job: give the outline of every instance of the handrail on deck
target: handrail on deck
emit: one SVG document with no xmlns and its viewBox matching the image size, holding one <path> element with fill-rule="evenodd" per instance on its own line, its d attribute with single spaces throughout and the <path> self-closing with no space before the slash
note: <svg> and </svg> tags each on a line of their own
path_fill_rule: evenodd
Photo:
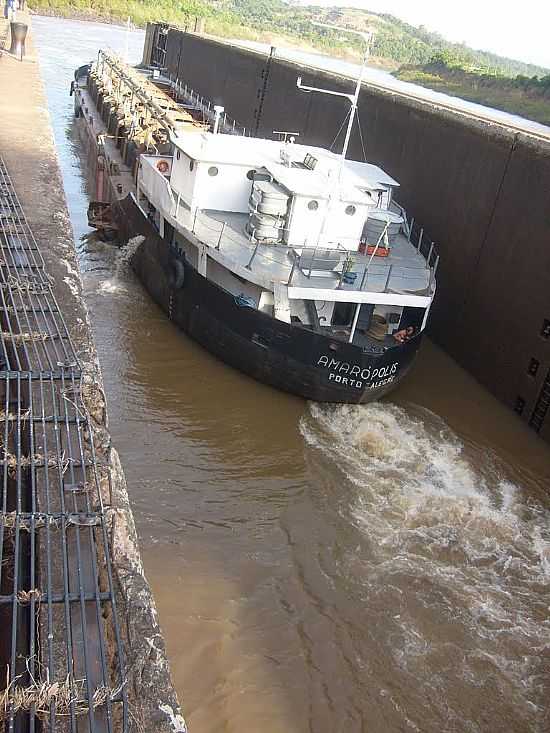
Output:
<svg viewBox="0 0 550 733">
<path fill-rule="evenodd" d="M 403 231 L 408 240 L 415 248 L 424 261 L 424 267 L 431 271 L 426 289 L 432 293 L 440 258 L 435 244 L 426 236 L 423 228 L 419 227 L 413 218 L 409 223 L 405 209 L 396 202 L 392 202 L 392 208 L 403 217 Z M 215 227 L 211 218 L 206 221 L 200 210 L 196 208 L 191 226 L 187 225 L 194 235 L 198 225 L 216 233 L 216 243 L 213 248 L 218 251 L 223 251 L 224 241 L 229 241 L 242 247 L 245 243 L 243 239 L 239 240 L 231 236 L 227 221 L 217 222 L 220 227 Z M 308 246 L 306 238 L 303 245 L 290 245 L 281 243 L 263 244 L 267 251 L 291 253 L 295 255 L 296 250 L 300 250 L 300 254 L 307 252 L 313 252 L 310 271 L 314 270 L 315 256 L 320 246 Z M 356 243 L 356 238 L 342 237 L 339 242 L 328 242 L 321 249 L 333 249 L 345 253 L 347 260 L 351 260 L 354 266 L 363 266 L 366 256 L 359 252 L 342 248 L 342 242 L 349 240 Z M 359 291 L 363 290 L 368 280 L 372 264 L 383 240 L 388 238 L 389 221 L 385 226 L 368 258 L 368 261 L 364 267 Z M 273 261 L 273 257 L 268 257 L 262 251 L 262 241 L 252 239 L 248 242 L 253 251 L 245 268 L 252 271 L 252 266 L 257 256 Z M 169 179 L 149 163 L 151 169 L 163 177 L 171 203 L 171 216 L 175 216 L 176 204 Z M 377 268 L 383 267 L 387 264 L 385 291 L 387 290 L 392 273 L 394 263 L 376 263 Z M 288 283 L 292 281 L 297 263 L 295 256 L 292 267 L 289 262 L 290 273 Z M 417 270 L 422 268 L 402 266 L 402 270 Z M 338 286 L 340 288 L 345 273 L 342 269 Z M 381 276 L 383 272 L 376 272 L 372 275 Z M 403 279 L 407 279 L 407 275 L 399 274 Z M 283 261 L 277 264 L 284 265 Z M 337 246 L 327 247 L 332 244 Z"/>
<path fill-rule="evenodd" d="M 240 247 L 249 245 L 251 252 L 245 268 L 252 271 L 253 264 L 258 257 L 268 262 L 275 262 L 282 267 L 286 267 L 289 271 L 287 285 L 291 284 L 300 257 L 305 252 L 311 252 L 313 256 L 306 269 L 315 270 L 315 254 L 320 251 L 333 248 L 321 247 L 293 246 L 280 244 L 262 246 L 260 241 L 249 241 L 231 236 L 231 230 L 226 221 L 219 222 L 219 227 L 213 226 L 213 220 L 205 217 L 197 210 L 190 225 L 190 229 L 194 234 L 199 236 L 205 229 L 216 234 L 216 240 L 212 248 L 223 253 L 225 243 L 232 243 Z M 366 255 L 343 248 L 334 248 L 334 252 L 352 260 L 354 265 L 363 269 L 361 284 L 356 290 L 360 292 L 368 290 L 369 276 L 377 278 L 385 278 L 383 293 L 387 291 L 391 278 L 395 273 L 394 263 L 374 262 L 374 254 Z M 412 280 L 418 278 L 418 272 L 425 272 L 424 267 L 413 267 L 401 266 L 399 276 L 402 280 Z M 426 286 L 427 293 L 432 291 L 435 273 L 431 267 L 430 277 Z M 276 258 L 277 253 L 293 254 L 292 261 Z M 345 274 L 344 270 L 335 272 L 340 276 L 336 289 L 340 288 Z M 379 238 L 377 247 L 387 234 L 385 227 Z M 296 250 L 300 250 L 300 254 L 296 254 Z"/>
<path fill-rule="evenodd" d="M 409 220 L 406 209 L 393 198 L 388 208 L 403 217 L 403 232 L 424 259 L 428 269 L 435 268 L 431 277 L 435 277 L 439 260 L 439 255 L 436 244 L 425 236 L 424 228 L 420 228 L 413 217 Z M 186 83 L 179 81 L 176 74 L 169 72 L 167 77 L 174 91 L 182 97 L 190 99 L 203 113 L 211 122 L 214 116 L 212 101 L 202 96 Z M 220 129 L 229 133 L 239 133 L 246 137 L 247 128 L 224 112 L 220 120 Z M 424 242 L 428 242 L 428 256 L 424 254 L 425 247 L 423 247 Z M 217 249 L 220 249 L 222 236 L 220 236 Z M 435 261 L 432 267 L 432 256 Z M 248 135 L 252 134 L 249 128 Z M 417 234 L 415 243 L 415 230 Z"/>
</svg>

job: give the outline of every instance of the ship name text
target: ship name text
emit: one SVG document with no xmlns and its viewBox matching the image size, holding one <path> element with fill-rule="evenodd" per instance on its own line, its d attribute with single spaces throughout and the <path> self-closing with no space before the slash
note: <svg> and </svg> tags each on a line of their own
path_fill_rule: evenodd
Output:
<svg viewBox="0 0 550 733">
<path fill-rule="evenodd" d="M 328 379 L 344 386 L 349 386 L 359 389 L 363 388 L 365 382 L 370 390 L 380 387 L 393 381 L 398 368 L 399 362 L 373 368 L 369 365 L 364 367 L 335 359 L 326 355 L 321 355 L 318 360 L 317 366 L 325 368 L 329 371 Z"/>
</svg>

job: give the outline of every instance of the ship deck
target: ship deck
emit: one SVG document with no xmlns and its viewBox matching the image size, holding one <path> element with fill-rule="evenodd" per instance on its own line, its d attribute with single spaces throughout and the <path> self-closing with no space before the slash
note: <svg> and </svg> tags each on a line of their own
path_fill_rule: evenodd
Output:
<svg viewBox="0 0 550 733">
<path fill-rule="evenodd" d="M 248 218 L 247 214 L 208 210 L 199 212 L 194 221 L 187 223 L 198 238 L 210 247 L 217 249 L 236 263 L 274 282 L 288 282 L 290 277 L 293 286 L 298 287 L 355 291 L 403 293 L 418 295 L 428 295 L 431 287 L 431 273 L 424 258 L 403 234 L 399 234 L 387 257 L 373 257 L 343 250 L 334 250 L 340 254 L 339 262 L 329 269 L 321 260 L 325 247 L 313 248 L 294 248 L 278 244 L 258 244 L 246 233 L 245 228 Z M 353 257 L 352 272 L 357 273 L 354 283 L 344 283 L 342 276 L 343 263 L 347 256 Z M 305 252 L 308 256 L 308 267 L 300 266 Z"/>
</svg>

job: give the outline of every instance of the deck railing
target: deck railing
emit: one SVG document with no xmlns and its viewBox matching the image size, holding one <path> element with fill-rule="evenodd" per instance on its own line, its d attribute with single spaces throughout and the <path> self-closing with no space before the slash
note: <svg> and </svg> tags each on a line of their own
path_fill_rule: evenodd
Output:
<svg viewBox="0 0 550 733">
<path fill-rule="evenodd" d="M 390 209 L 402 216 L 404 221 L 403 230 L 408 239 L 426 261 L 426 265 L 432 272 L 431 282 L 435 277 L 440 259 L 436 245 L 426 234 L 424 228 L 419 225 L 412 216 L 410 220 L 406 211 L 397 201 L 391 200 Z M 199 110 L 203 115 L 203 121 L 214 122 L 215 118 L 214 106 L 211 101 L 198 93 L 189 85 L 178 80 L 177 75 L 168 72 L 167 77 L 177 97 L 185 100 L 195 109 Z M 219 128 L 221 132 L 246 136 L 252 136 L 252 129 L 244 126 L 229 115 L 224 111 L 220 117 Z M 220 239 L 224 238 L 222 231 Z M 256 249 L 253 259 L 257 255 Z M 307 248 L 307 242 L 303 245 Z"/>
<path fill-rule="evenodd" d="M 350 290 L 386 292 L 391 288 L 391 277 L 418 282 L 424 279 L 421 273 L 429 270 L 428 282 L 422 287 L 410 288 L 418 291 L 433 292 L 439 259 L 435 245 L 413 219 L 409 221 L 404 209 L 394 202 L 391 208 L 403 217 L 402 231 L 418 254 L 418 266 L 409 266 L 377 261 L 376 253 L 387 244 L 386 229 L 382 231 L 371 252 L 366 254 L 356 251 L 357 238 L 340 237 L 336 240 L 312 245 L 305 239 L 303 243 L 290 245 L 278 242 L 268 243 L 254 238 L 253 234 L 235 233 L 229 221 L 217 220 L 197 209 L 193 214 L 180 205 L 180 198 L 176 197 L 167 177 L 157 170 L 155 165 L 145 156 L 142 162 L 141 188 L 156 208 L 167 212 L 198 237 L 219 251 L 233 250 L 233 255 L 241 254 L 244 248 L 248 253 L 244 267 L 252 272 L 258 258 L 264 263 L 274 263 L 286 273 L 287 283 L 291 284 L 297 267 L 309 278 L 315 271 L 336 272 L 339 276 L 338 288 L 345 286 Z M 342 255 L 333 268 L 327 259 L 334 259 L 335 251 Z M 282 232 L 289 231 L 286 227 L 279 227 Z M 347 249 L 346 244 L 354 248 Z"/>
<path fill-rule="evenodd" d="M 167 77 L 177 98 L 185 100 L 186 106 L 189 105 L 192 109 L 199 110 L 203 116 L 203 121 L 213 123 L 215 119 L 215 113 L 214 106 L 211 101 L 201 95 L 188 85 L 179 81 L 175 74 L 168 73 Z M 224 133 L 245 136 L 252 136 L 252 129 L 246 127 L 230 116 L 224 111 L 220 117 L 219 130 Z"/>
<path fill-rule="evenodd" d="M 409 240 L 425 260 L 429 268 L 433 268 L 435 276 L 440 259 L 438 249 L 434 242 L 427 235 L 424 228 L 415 221 L 414 217 L 409 220 L 406 210 L 396 201 L 392 201 L 390 205 L 390 209 L 402 216 L 404 220 L 403 230 Z"/>
<path fill-rule="evenodd" d="M 306 267 L 300 271 L 309 278 L 312 272 L 324 270 L 328 273 L 327 267 L 322 266 L 322 261 L 327 259 L 327 252 L 340 254 L 341 258 L 336 270 L 330 270 L 339 276 L 338 289 L 346 286 L 353 291 L 365 291 L 388 292 L 392 277 L 398 277 L 401 281 L 419 282 L 426 270 L 431 271 L 424 289 L 427 295 L 432 293 L 435 274 L 435 265 L 429 266 L 424 254 L 420 252 L 424 264 L 417 267 L 404 266 L 388 263 L 376 262 L 374 253 L 368 255 L 346 249 L 344 245 L 346 240 L 342 239 L 336 243 L 313 246 L 307 244 L 290 246 L 285 244 L 264 244 L 259 241 L 239 236 L 234 232 L 228 222 L 214 220 L 198 210 L 190 223 L 190 230 L 202 241 L 215 242 L 214 248 L 218 251 L 234 256 L 245 248 L 247 255 L 243 260 L 244 267 L 252 272 L 259 272 L 262 265 L 274 263 L 283 270 L 286 281 L 290 285 L 304 255 L 308 255 Z M 353 283 L 346 282 L 346 275 L 356 272 L 356 278 Z M 352 238 L 354 245 L 358 241 Z"/>
</svg>

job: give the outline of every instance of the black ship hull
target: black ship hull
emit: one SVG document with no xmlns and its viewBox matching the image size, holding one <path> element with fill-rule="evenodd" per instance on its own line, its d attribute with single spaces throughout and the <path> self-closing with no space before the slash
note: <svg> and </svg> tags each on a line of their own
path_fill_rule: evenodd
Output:
<svg viewBox="0 0 550 733">
<path fill-rule="evenodd" d="M 341 403 L 366 403 L 378 399 L 397 386 L 409 370 L 420 345 L 421 333 L 403 345 L 393 346 L 378 354 L 368 353 L 359 347 L 311 330 L 299 324 L 283 322 L 253 308 L 240 305 L 234 295 L 200 274 L 176 249 L 168 245 L 137 204 L 134 196 L 130 195 L 115 206 L 115 215 L 122 233 L 130 238 L 140 234 L 145 238 L 132 257 L 132 267 L 151 296 L 176 324 L 188 335 L 221 360 L 261 382 L 287 392 L 315 401 Z"/>
</svg>

